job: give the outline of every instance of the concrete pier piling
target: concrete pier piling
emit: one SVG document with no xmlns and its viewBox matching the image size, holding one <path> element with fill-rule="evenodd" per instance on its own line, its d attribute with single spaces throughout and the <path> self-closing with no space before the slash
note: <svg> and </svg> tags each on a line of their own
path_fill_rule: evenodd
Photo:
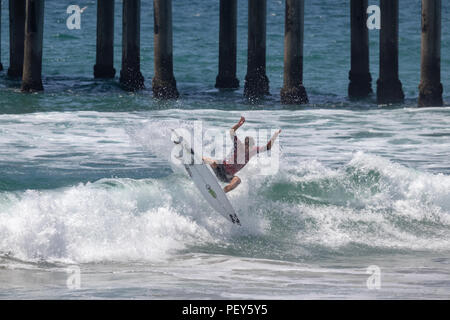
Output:
<svg viewBox="0 0 450 320">
<path fill-rule="evenodd" d="M 144 83 L 144 78 L 140 71 L 140 28 L 141 0 L 123 0 L 123 19 L 122 42 L 122 68 L 120 72 L 120 83 L 123 89 L 129 91 L 136 91 L 145 88 Z"/>
<path fill-rule="evenodd" d="M 27 92 L 43 90 L 42 77 L 44 17 L 45 0 L 9 0 L 9 59 L 8 78 L 22 79 L 21 90 Z M 442 0 L 421 0 L 422 8 L 421 69 L 418 103 L 420 107 L 443 106 L 443 86 L 441 82 Z M 280 94 L 282 104 L 305 104 L 309 102 L 307 93 L 303 83 L 305 0 L 285 0 L 284 69 L 283 85 Z M 379 77 L 377 81 L 377 103 L 381 105 L 404 102 L 404 94 L 399 74 L 399 0 L 380 0 L 381 25 L 379 51 Z M 172 0 L 153 0 L 154 18 L 154 76 L 152 80 L 153 97 L 160 99 L 175 99 L 179 97 L 173 66 L 173 45 Z M 247 72 L 245 77 L 244 96 L 253 100 L 269 94 L 269 80 L 266 73 L 266 42 L 267 0 L 248 0 Z M 368 0 L 349 0 L 351 36 L 351 65 L 349 73 L 348 98 L 353 99 L 365 98 L 372 94 L 372 77 L 370 71 L 369 42 L 369 30 L 372 19 L 368 20 Z M 136 91 L 145 88 L 143 75 L 140 70 L 140 46 L 141 0 L 122 0 L 122 59 L 119 82 L 123 90 Z M 219 89 L 239 89 L 237 75 L 237 26 L 238 0 L 220 0 L 219 43 L 218 70 L 215 87 Z M 95 78 L 115 78 L 114 57 L 115 0 L 97 0 L 97 19 L 96 60 L 93 70 Z M 0 0 L 0 41 L 1 37 L 1 4 Z M 0 54 L 0 72 L 3 67 Z"/>
<path fill-rule="evenodd" d="M 368 18 L 367 10 L 368 6 L 368 0 L 351 0 L 350 3 L 351 29 L 351 69 L 349 73 L 349 81 L 348 94 L 350 98 L 364 98 L 368 96 L 372 93 L 372 89 L 371 85 L 372 79 L 369 66 L 369 37 L 367 25 L 366 23 Z"/>
<path fill-rule="evenodd" d="M 399 79 L 399 65 L 398 61 L 399 55 L 399 40 L 399 0 L 380 0 L 381 18 L 380 43 L 380 65 L 379 78 L 377 82 L 377 100 L 379 104 L 400 103 L 404 101 L 404 95 L 401 82 Z"/>
<path fill-rule="evenodd" d="M 0 1 L 0 71 L 3 71 L 3 66 L 1 62 L 1 11 L 2 13 L 1 6 L 1 0 Z"/>
<path fill-rule="evenodd" d="M 239 88 L 239 81 L 236 76 L 236 65 L 237 43 L 237 0 L 220 0 L 219 43 L 219 72 L 216 81 L 215 87 L 223 89 L 234 89 Z"/>
<path fill-rule="evenodd" d="M 267 4 L 267 0 L 248 0 L 248 49 L 247 74 L 245 78 L 244 95 L 249 98 L 260 97 L 269 94 L 269 81 L 266 72 L 266 26 Z"/>
<path fill-rule="evenodd" d="M 419 106 L 423 107 L 432 106 L 443 106 L 443 87 L 441 83 L 441 68 L 440 64 L 441 54 L 441 7 L 442 5 L 441 0 L 422 0 L 422 32 L 421 65 L 421 82 L 419 86 Z"/>
<path fill-rule="evenodd" d="M 303 85 L 303 50 L 304 28 L 304 0 L 286 0 L 285 17 L 284 57 L 284 84 L 281 90 L 281 102 L 284 104 L 303 104 L 308 102 L 308 99 L 306 91 Z"/>
<path fill-rule="evenodd" d="M 152 82 L 153 97 L 161 99 L 171 99 L 178 98 L 179 94 L 176 86 L 176 82 L 173 71 L 173 44 L 172 21 L 172 0 L 154 0 L 154 67 L 155 73 Z"/>
<path fill-rule="evenodd" d="M 9 0 L 9 7 L 10 51 L 10 65 L 7 74 L 9 77 L 16 78 L 22 77 L 23 67 L 24 54 L 25 20 L 25 14 L 26 0 Z"/>
<path fill-rule="evenodd" d="M 27 0 L 26 5 L 25 34 L 24 51 L 23 72 L 21 90 L 26 92 L 43 91 L 42 78 L 42 58 L 43 38 L 44 16 L 44 0 Z"/>
<path fill-rule="evenodd" d="M 114 78 L 116 71 L 114 68 L 114 47 L 113 49 L 114 41 L 114 4 L 115 0 L 97 0 L 97 32 L 96 55 L 96 63 L 94 67 L 94 78 Z"/>
</svg>

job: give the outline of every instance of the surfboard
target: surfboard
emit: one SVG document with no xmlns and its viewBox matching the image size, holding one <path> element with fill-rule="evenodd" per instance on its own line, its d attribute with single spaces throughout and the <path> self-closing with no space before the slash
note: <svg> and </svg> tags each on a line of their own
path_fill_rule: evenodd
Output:
<svg viewBox="0 0 450 320">
<path fill-rule="evenodd" d="M 201 155 L 197 155 L 191 146 L 190 143 L 174 130 L 172 130 L 174 139 L 172 141 L 173 143 L 182 147 L 183 154 L 182 159 L 184 168 L 194 183 L 194 184 L 211 207 L 220 214 L 235 224 L 240 225 L 240 221 L 236 214 L 234 209 L 222 188 L 219 184 L 217 179 L 207 164 L 203 162 Z"/>
</svg>

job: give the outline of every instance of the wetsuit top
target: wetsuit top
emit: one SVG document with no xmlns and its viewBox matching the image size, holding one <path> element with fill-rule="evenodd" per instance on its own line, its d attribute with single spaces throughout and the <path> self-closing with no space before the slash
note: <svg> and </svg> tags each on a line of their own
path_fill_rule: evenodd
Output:
<svg viewBox="0 0 450 320">
<path fill-rule="evenodd" d="M 223 162 L 225 170 L 227 174 L 233 176 L 246 165 L 253 156 L 261 152 L 265 152 L 266 146 L 262 147 L 253 146 L 248 152 L 248 155 L 246 155 L 245 144 L 241 142 L 239 138 L 238 139 L 235 133 L 235 130 L 231 129 L 230 134 L 231 138 L 234 143 L 233 151 L 230 154 Z"/>
</svg>

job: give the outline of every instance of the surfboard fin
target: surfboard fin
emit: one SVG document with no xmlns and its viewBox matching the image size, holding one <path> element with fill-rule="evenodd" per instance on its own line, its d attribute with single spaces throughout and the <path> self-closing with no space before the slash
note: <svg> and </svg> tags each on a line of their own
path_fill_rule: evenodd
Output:
<svg viewBox="0 0 450 320">
<path fill-rule="evenodd" d="M 183 137 L 178 137 L 180 138 L 176 141 L 173 141 L 174 144 L 179 144 L 183 141 Z"/>
<path fill-rule="evenodd" d="M 177 132 L 173 129 L 170 130 L 178 137 L 178 140 L 172 140 L 172 142 L 176 144 L 180 144 L 183 140 L 183 137 L 177 134 Z"/>
</svg>

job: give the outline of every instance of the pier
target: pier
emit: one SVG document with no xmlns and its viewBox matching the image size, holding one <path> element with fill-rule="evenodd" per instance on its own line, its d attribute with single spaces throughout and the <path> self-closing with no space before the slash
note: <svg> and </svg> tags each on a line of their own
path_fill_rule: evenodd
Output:
<svg viewBox="0 0 450 320">
<path fill-rule="evenodd" d="M 236 72 L 238 68 L 237 62 L 238 36 L 237 28 L 238 22 L 238 0 L 210 0 L 219 2 L 218 24 L 218 67 L 216 81 L 210 85 L 224 91 L 240 89 L 242 80 L 244 96 L 251 99 L 270 95 L 270 80 L 266 73 L 266 37 L 268 16 L 267 11 L 267 0 L 248 0 L 247 58 L 246 71 L 245 79 L 238 79 Z M 96 7 L 96 57 L 92 62 L 94 79 L 113 79 L 117 76 L 114 61 L 115 10 L 122 11 L 122 56 L 118 81 L 124 91 L 137 91 L 145 88 L 143 75 L 140 68 L 141 52 L 141 0 L 125 0 L 118 2 L 111 0 L 97 0 Z M 21 79 L 20 89 L 24 92 L 44 91 L 42 81 L 42 61 L 47 43 L 43 43 L 44 22 L 44 6 L 50 6 L 52 2 L 43 0 L 9 0 L 9 62 L 6 74 L 10 79 Z M 278 40 L 284 43 L 284 60 L 277 62 L 283 65 L 283 86 L 279 90 L 280 103 L 290 105 L 308 104 L 309 100 L 304 81 L 304 39 L 308 32 L 305 28 L 305 18 L 309 16 L 305 9 L 305 0 L 284 0 L 285 11 L 284 22 L 284 36 Z M 441 81 L 441 40 L 442 0 L 422 0 L 421 71 L 417 83 L 419 90 L 418 107 L 443 106 L 443 87 Z M 381 105 L 403 103 L 405 96 L 399 73 L 399 44 L 399 9 L 403 3 L 398 0 L 380 0 L 381 22 L 379 54 L 379 77 L 376 83 L 376 102 Z M 176 99 L 180 97 L 177 86 L 173 52 L 172 6 L 177 4 L 169 0 L 153 0 L 154 35 L 154 75 L 144 75 L 152 81 L 153 97 L 159 99 Z M 370 4 L 368 0 L 348 0 L 350 35 L 348 40 L 350 55 L 348 63 L 348 99 L 365 99 L 373 95 L 372 80 L 370 69 L 369 31 L 366 24 L 368 17 L 367 9 Z M 0 72 L 6 63 L 0 56 Z M 0 29 L 5 30 L 5 21 L 0 21 Z"/>
<path fill-rule="evenodd" d="M 176 86 L 176 82 L 173 71 L 173 50 L 172 27 L 172 0 L 154 0 L 154 61 L 155 75 L 152 81 L 152 89 L 155 97 L 165 99 L 178 98 L 179 94 Z"/>
<path fill-rule="evenodd" d="M 248 0 L 248 48 L 247 73 L 245 80 L 244 95 L 250 98 L 263 96 L 269 94 L 269 80 L 266 74 L 266 30 L 267 8 L 267 0 Z"/>
<path fill-rule="evenodd" d="M 235 89 L 239 88 L 239 81 L 236 76 L 237 60 L 236 62 L 237 48 L 237 0 L 220 0 L 219 51 L 219 70 L 215 86 L 216 88 L 225 89 Z"/>
<path fill-rule="evenodd" d="M 123 0 L 122 23 L 122 67 L 120 73 L 120 83 L 124 90 L 133 91 L 144 89 L 144 78 L 140 70 L 140 32 L 141 0 Z"/>
<path fill-rule="evenodd" d="M 443 106 L 443 97 L 442 99 L 443 88 L 441 82 L 441 12 L 442 0 L 422 0 L 422 45 L 421 54 L 422 58 L 421 65 L 421 82 L 419 87 L 420 91 L 419 96 L 419 106 Z"/>
<path fill-rule="evenodd" d="M 369 96 L 372 92 L 372 78 L 370 73 L 369 56 L 369 31 L 366 24 L 368 17 L 367 12 L 368 4 L 368 0 L 350 0 L 351 34 L 351 69 L 349 73 L 350 84 L 349 82 L 348 94 L 350 98 L 364 98 Z"/>
<path fill-rule="evenodd" d="M 114 67 L 114 8 L 115 10 L 114 0 L 97 0 L 97 32 L 96 55 L 96 63 L 94 67 L 94 78 L 114 78 L 116 71 Z"/>
<path fill-rule="evenodd" d="M 380 43 L 380 63 L 379 78 L 377 82 L 377 100 L 379 104 L 400 103 L 404 101 L 404 96 L 402 84 L 399 78 L 399 13 L 399 0 L 380 0 L 381 18 Z"/>
<path fill-rule="evenodd" d="M 287 0 L 285 10 L 285 28 L 284 51 L 284 83 L 280 93 L 282 103 L 289 104 L 304 104 L 308 102 L 308 99 L 306 91 L 303 85 L 303 50 L 304 28 L 304 0 Z"/>
<path fill-rule="evenodd" d="M 22 76 L 23 68 L 24 55 L 25 27 L 25 8 L 26 0 L 9 0 L 9 34 L 10 46 L 9 50 L 10 54 L 10 64 L 7 73 L 9 77 L 14 78 L 18 78 Z"/>
</svg>

